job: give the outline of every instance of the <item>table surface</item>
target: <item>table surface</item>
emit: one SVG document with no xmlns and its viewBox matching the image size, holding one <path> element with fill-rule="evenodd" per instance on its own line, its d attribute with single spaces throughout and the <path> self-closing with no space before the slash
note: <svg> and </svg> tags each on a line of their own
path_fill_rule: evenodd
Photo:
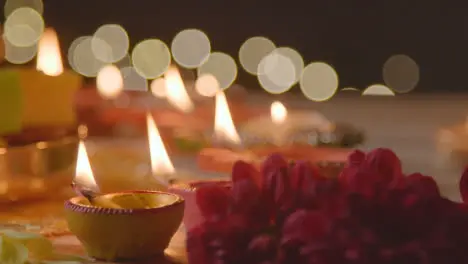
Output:
<svg viewBox="0 0 468 264">
<path fill-rule="evenodd" d="M 461 168 L 452 164 L 445 159 L 445 155 L 436 148 L 436 133 L 445 127 L 465 121 L 466 117 L 466 103 L 468 99 L 468 95 L 408 95 L 392 97 L 362 97 L 351 93 L 346 96 L 338 96 L 327 102 L 318 103 L 299 98 L 289 96 L 269 97 L 254 95 L 247 97 L 248 101 L 257 105 L 268 107 L 273 100 L 281 100 L 289 108 L 295 108 L 308 110 L 313 109 L 320 111 L 327 117 L 332 120 L 352 123 L 366 132 L 366 143 L 362 149 L 369 149 L 377 147 L 387 147 L 393 149 L 402 160 L 406 172 L 420 172 L 433 176 L 439 184 L 444 195 L 452 199 L 459 199 L 458 184 Z M 62 206 L 60 201 L 40 205 L 16 206 L 7 211 L 0 209 L 0 224 L 10 220 L 25 219 L 36 219 L 49 216 L 60 216 Z M 77 241 L 72 237 L 62 237 L 56 241 L 59 249 L 73 253 L 83 253 Z M 183 170 L 196 170 L 194 159 L 189 157 L 175 157 L 174 162 L 176 167 Z M 183 231 L 175 237 L 171 248 L 178 252 L 183 252 Z M 197 172 L 200 178 L 209 177 L 217 177 L 220 175 Z M 133 148 L 145 147 L 147 143 L 142 142 L 138 144 L 132 144 Z M 96 143 L 95 147 L 101 147 L 107 143 Z"/>
</svg>

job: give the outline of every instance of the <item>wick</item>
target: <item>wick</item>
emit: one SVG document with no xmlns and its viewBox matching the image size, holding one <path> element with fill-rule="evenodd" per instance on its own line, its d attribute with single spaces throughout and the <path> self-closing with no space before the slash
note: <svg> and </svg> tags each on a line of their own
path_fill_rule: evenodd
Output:
<svg viewBox="0 0 468 264">
<path fill-rule="evenodd" d="M 79 186 L 74 182 L 72 182 L 71 185 L 72 188 L 80 195 L 86 198 L 92 206 L 94 204 L 94 200 L 97 195 L 95 192 L 90 189 L 84 188 Z"/>
</svg>

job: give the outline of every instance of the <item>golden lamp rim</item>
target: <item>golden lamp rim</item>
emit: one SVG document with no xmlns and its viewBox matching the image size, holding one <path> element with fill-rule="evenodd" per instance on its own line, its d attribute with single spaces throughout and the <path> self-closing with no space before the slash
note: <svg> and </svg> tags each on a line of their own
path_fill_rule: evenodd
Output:
<svg viewBox="0 0 468 264">
<path fill-rule="evenodd" d="M 167 192 L 147 190 L 139 190 L 135 191 L 125 191 L 105 194 L 102 196 L 111 195 L 138 194 L 145 194 L 166 195 L 171 196 L 176 198 L 173 202 L 166 205 L 156 207 L 146 208 L 106 208 L 89 205 L 78 203 L 78 200 L 85 199 L 81 196 L 78 196 L 71 198 L 65 202 L 65 209 L 76 213 L 85 214 L 110 215 L 129 215 L 148 214 L 153 214 L 162 213 L 168 210 L 178 206 L 183 205 L 185 201 L 182 196 L 173 193 Z"/>
<path fill-rule="evenodd" d="M 24 145 L 18 146 L 13 146 L 1 147 L 0 150 L 0 155 L 5 155 L 9 153 L 7 152 L 18 150 L 31 149 L 35 149 L 40 150 L 58 147 L 62 146 L 76 143 L 76 145 L 79 141 L 79 138 L 76 136 L 68 136 L 57 139 L 46 141 L 40 141 Z"/>
</svg>

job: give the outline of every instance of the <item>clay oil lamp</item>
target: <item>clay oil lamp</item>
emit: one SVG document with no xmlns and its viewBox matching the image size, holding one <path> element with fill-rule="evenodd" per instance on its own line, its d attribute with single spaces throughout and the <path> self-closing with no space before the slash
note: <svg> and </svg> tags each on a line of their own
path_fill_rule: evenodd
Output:
<svg viewBox="0 0 468 264">
<path fill-rule="evenodd" d="M 184 200 L 180 196 L 166 192 L 138 190 L 101 194 L 94 179 L 84 144 L 80 142 L 78 154 L 74 187 L 80 195 L 65 201 L 65 213 L 69 228 L 82 244 L 89 256 L 99 260 L 110 261 L 130 261 L 156 258 L 162 256 L 170 241 L 182 221 L 184 209 Z"/>
<path fill-rule="evenodd" d="M 288 117 L 287 109 L 279 102 L 273 103 L 271 109 L 271 117 L 267 119 L 261 116 L 253 119 L 242 127 L 240 137 L 230 117 L 229 109 L 222 100 L 218 100 L 216 113 L 215 130 L 215 134 L 220 134 L 224 143 L 228 142 L 232 147 L 233 143 L 240 147 L 234 148 L 225 146 L 205 148 L 201 150 L 198 156 L 198 164 L 200 168 L 207 171 L 230 172 L 234 163 L 238 160 L 242 160 L 259 165 L 265 157 L 273 153 L 279 153 L 291 160 L 309 160 L 322 168 L 325 175 L 336 176 L 352 150 L 350 146 L 354 146 L 362 141 L 362 134 L 353 131 L 342 134 L 337 133 L 336 126 L 317 112 L 293 112 L 292 118 Z"/>
</svg>

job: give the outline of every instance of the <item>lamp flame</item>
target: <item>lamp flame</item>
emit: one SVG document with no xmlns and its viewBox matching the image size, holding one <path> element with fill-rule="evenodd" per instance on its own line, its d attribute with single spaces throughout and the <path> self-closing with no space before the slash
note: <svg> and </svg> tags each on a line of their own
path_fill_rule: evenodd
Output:
<svg viewBox="0 0 468 264">
<path fill-rule="evenodd" d="M 80 141 L 78 150 L 77 159 L 74 182 L 81 186 L 85 187 L 88 189 L 95 190 L 97 191 L 98 189 L 91 167 L 86 149 L 83 141 Z"/>
<path fill-rule="evenodd" d="M 147 127 L 149 146 L 150 150 L 151 166 L 153 175 L 157 176 L 160 175 L 169 175 L 175 173 L 175 169 L 170 159 L 163 142 L 158 129 L 153 118 L 150 113 L 147 113 Z"/>
<path fill-rule="evenodd" d="M 97 89 L 100 95 L 106 98 L 115 98 L 122 92 L 123 88 L 123 79 L 122 75 L 120 71 L 116 66 L 112 65 L 107 65 L 100 70 L 97 76 L 96 81 Z"/>
<path fill-rule="evenodd" d="M 63 65 L 61 56 L 60 51 L 58 38 L 56 33 L 53 29 L 49 28 L 44 31 L 38 44 L 38 49 L 36 69 L 43 72 L 45 74 L 51 76 L 57 76 L 63 73 Z"/>
<path fill-rule="evenodd" d="M 271 118 L 273 123 L 278 124 L 282 124 L 285 122 L 288 113 L 286 107 L 281 103 L 282 102 L 276 101 L 271 104 Z"/>
<path fill-rule="evenodd" d="M 187 92 L 185 86 L 178 70 L 174 67 L 170 67 L 165 74 L 166 86 L 166 96 L 169 102 L 175 107 L 184 112 L 189 112 L 194 109 L 194 105 Z"/>
<path fill-rule="evenodd" d="M 235 127 L 230 111 L 225 94 L 222 92 L 218 92 L 216 96 L 215 117 L 214 131 L 214 135 L 217 140 L 225 141 L 225 143 L 231 143 L 240 144 L 241 140 L 239 135 Z"/>
</svg>

